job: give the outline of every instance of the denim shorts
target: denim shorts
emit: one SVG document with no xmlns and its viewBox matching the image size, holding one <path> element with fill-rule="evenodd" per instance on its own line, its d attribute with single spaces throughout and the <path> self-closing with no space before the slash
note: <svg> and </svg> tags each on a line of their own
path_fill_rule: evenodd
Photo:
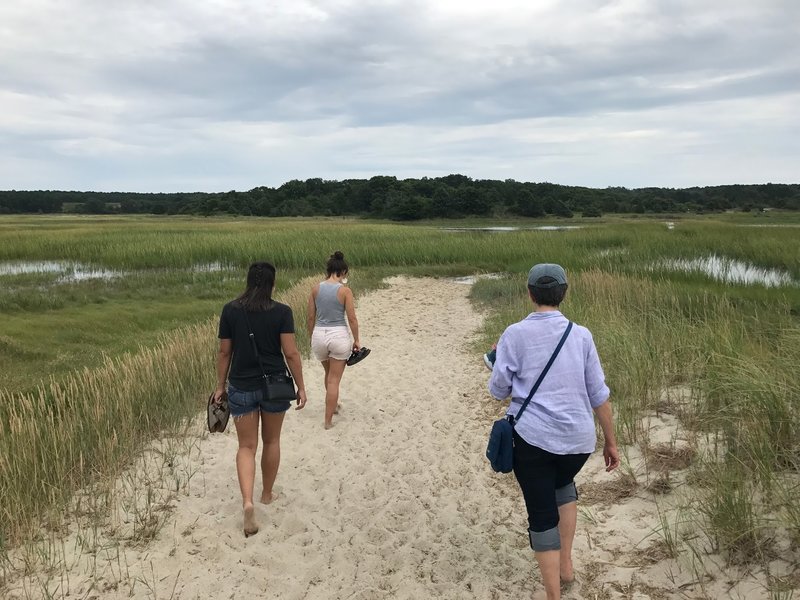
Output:
<svg viewBox="0 0 800 600">
<path fill-rule="evenodd" d="M 263 389 L 254 390 L 252 391 L 240 390 L 229 383 L 228 388 L 228 392 L 230 413 L 234 418 L 243 416 L 257 410 L 269 413 L 281 413 L 287 411 L 292 404 L 288 401 L 269 401 L 263 399 Z"/>
</svg>

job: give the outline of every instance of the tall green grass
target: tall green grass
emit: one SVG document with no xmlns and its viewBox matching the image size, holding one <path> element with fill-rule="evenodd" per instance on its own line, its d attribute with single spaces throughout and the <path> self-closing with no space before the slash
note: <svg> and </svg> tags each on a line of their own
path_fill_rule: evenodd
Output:
<svg viewBox="0 0 800 600">
<path fill-rule="evenodd" d="M 120 270 L 188 268 L 193 265 L 219 262 L 244 268 L 255 257 L 267 257 L 282 269 L 319 270 L 333 249 L 342 249 L 354 266 L 369 267 L 457 264 L 474 269 L 512 270 L 523 267 L 538 256 L 554 254 L 574 268 L 609 267 L 614 270 L 638 269 L 657 259 L 690 257 L 717 252 L 766 267 L 784 268 L 800 279 L 800 250 L 796 241 L 796 228 L 753 228 L 717 223 L 683 221 L 672 231 L 659 222 L 637 222 L 604 225 L 582 222 L 583 229 L 567 231 L 525 231 L 502 233 L 444 231 L 438 226 L 411 226 L 343 220 L 263 219 L 138 218 L 97 220 L 85 219 L 50 219 L 48 228 L 21 227 L 22 217 L 0 219 L 0 260 L 68 260 Z M 626 256 L 601 254 L 607 250 L 625 250 Z"/>
<path fill-rule="evenodd" d="M 355 290 L 376 287 L 384 276 L 397 273 L 446 276 L 498 271 L 508 276 L 475 284 L 472 296 L 487 314 L 484 343 L 494 341 L 505 326 L 529 313 L 524 274 L 534 262 L 558 262 L 566 266 L 572 284 L 563 311 L 592 330 L 612 389 L 621 440 L 642 444 L 641 417 L 648 412 L 666 410 L 680 415 L 686 426 L 713 437 L 718 452 L 708 453 L 696 468 L 703 485 L 698 487 L 699 519 L 720 548 L 732 556 L 769 538 L 767 526 L 758 516 L 770 511 L 798 540 L 798 511 L 789 503 L 796 488 L 789 475 L 798 470 L 798 381 L 795 368 L 800 361 L 800 287 L 771 288 L 725 284 L 703 274 L 674 272 L 659 266 L 663 260 L 717 255 L 783 271 L 800 280 L 800 252 L 795 229 L 739 227 L 754 220 L 736 215 L 731 221 L 680 219 L 671 231 L 658 219 L 575 221 L 585 228 L 567 231 L 451 232 L 432 224 L 413 226 L 344 220 L 269 219 L 0 217 L 0 261 L 62 260 L 122 271 L 120 278 L 63 284 L 46 275 L 0 277 L 0 365 L 4 374 L 0 403 L 13 407 L 13 435 L 0 437 L 0 528 L 8 540 L 20 540 L 52 506 L 62 505 L 69 492 L 92 478 L 87 458 L 96 443 L 99 472 L 110 473 L 153 433 L 154 423 L 167 427 L 195 409 L 213 374 L 213 324 L 222 304 L 240 292 L 248 263 L 268 259 L 278 267 L 278 287 L 292 297 L 301 347 L 306 347 L 304 316 L 307 288 L 322 272 L 327 255 L 338 248 L 346 253 Z M 76 409 L 92 424 L 90 433 L 78 428 L 50 435 L 47 430 L 72 418 Z M 143 404 L 166 390 L 183 398 L 169 408 Z M 26 495 L 15 488 L 24 475 L 43 480 Z M 211 263 L 229 265 L 231 270 L 197 273 L 191 267 Z M 689 390 L 688 400 L 673 401 L 669 390 Z M 102 394 L 109 396 L 111 406 L 95 407 Z M 32 507 L 24 519 L 15 518 L 20 506 Z M 753 532 L 743 545 L 736 531 Z M 765 505 L 768 497 L 777 498 L 776 506 Z M 66 481 L 63 492 L 54 482 Z"/>
<path fill-rule="evenodd" d="M 100 368 L 73 373 L 62 381 L 39 387 L 34 393 L 18 394 L 8 390 L 0 390 L 0 402 L 5 407 L 3 421 L 6 432 L 0 439 L 0 530 L 6 540 L 19 541 L 40 526 L 56 526 L 72 493 L 90 482 L 95 475 L 115 476 L 146 442 L 173 428 L 182 419 L 198 410 L 201 394 L 213 386 L 213 324 L 185 328 L 154 347 L 106 361 Z"/>
</svg>

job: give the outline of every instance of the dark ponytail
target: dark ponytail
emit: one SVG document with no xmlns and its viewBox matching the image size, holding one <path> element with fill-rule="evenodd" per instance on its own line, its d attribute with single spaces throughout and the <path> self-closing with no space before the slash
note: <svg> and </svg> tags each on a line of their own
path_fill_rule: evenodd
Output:
<svg viewBox="0 0 800 600">
<path fill-rule="evenodd" d="M 258 262 L 250 265 L 247 276 L 247 285 L 246 289 L 237 299 L 238 304 L 246 310 L 252 312 L 268 310 L 272 305 L 272 294 L 274 287 L 276 270 L 274 266 L 267 262 Z"/>
<path fill-rule="evenodd" d="M 344 256 L 342 252 L 337 250 L 330 257 L 327 263 L 326 268 L 327 275 L 330 277 L 334 273 L 338 276 L 345 274 L 349 271 L 347 262 L 344 260 Z"/>
</svg>

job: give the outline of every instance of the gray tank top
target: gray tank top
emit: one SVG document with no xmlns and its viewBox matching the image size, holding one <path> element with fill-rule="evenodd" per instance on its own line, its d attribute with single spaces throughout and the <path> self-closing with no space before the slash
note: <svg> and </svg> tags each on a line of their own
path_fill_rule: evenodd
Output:
<svg viewBox="0 0 800 600">
<path fill-rule="evenodd" d="M 315 324 L 322 327 L 331 327 L 342 326 L 346 327 L 345 313 L 345 309 L 344 305 L 340 303 L 337 297 L 337 293 L 342 284 L 340 283 L 329 283 L 321 282 L 315 302 L 316 306 L 316 320 Z"/>
</svg>

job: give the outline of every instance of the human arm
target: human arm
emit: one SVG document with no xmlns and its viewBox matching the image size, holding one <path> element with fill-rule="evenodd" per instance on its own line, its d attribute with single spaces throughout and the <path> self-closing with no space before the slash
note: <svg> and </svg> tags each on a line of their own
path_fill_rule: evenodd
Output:
<svg viewBox="0 0 800 600">
<path fill-rule="evenodd" d="M 232 349 L 233 345 L 231 339 L 220 339 L 219 349 L 217 354 L 216 365 L 217 380 L 214 395 L 214 402 L 219 402 L 224 392 L 232 357 Z"/>
<path fill-rule="evenodd" d="M 315 285 L 309 297 L 307 305 L 307 328 L 309 336 L 313 334 L 316 318 L 316 296 L 318 292 L 319 286 Z"/>
<path fill-rule="evenodd" d="M 358 351 L 361 347 L 359 333 L 359 326 L 355 311 L 353 292 L 348 288 L 342 288 L 344 291 L 344 303 L 346 316 L 348 321 L 353 339 L 353 351 Z"/>
<path fill-rule="evenodd" d="M 280 333 L 280 339 L 281 349 L 283 353 L 288 367 L 297 387 L 297 403 L 296 410 L 302 409 L 305 405 L 307 400 L 303 377 L 301 356 L 297 347 L 294 333 Z"/>
<path fill-rule="evenodd" d="M 606 384 L 603 371 L 591 333 L 585 339 L 585 359 L 584 374 L 586 388 L 590 404 L 596 415 L 604 436 L 604 448 L 603 453 L 607 472 L 619 467 L 619 457 L 613 423 L 612 409 L 609 402 L 610 390 Z"/>
<path fill-rule="evenodd" d="M 505 332 L 501 337 L 497 344 L 495 344 L 496 354 L 495 360 L 488 385 L 489 392 L 495 399 L 502 400 L 510 396 L 512 392 L 512 387 L 513 379 L 517 370 L 516 360 L 510 344 L 510 338 Z"/>
<path fill-rule="evenodd" d="M 602 430 L 604 438 L 604 443 L 603 454 L 606 467 L 606 471 L 610 472 L 618 467 L 620 462 L 614 430 L 612 411 L 610 401 L 606 401 L 593 409 L 594 411 Z"/>
</svg>

